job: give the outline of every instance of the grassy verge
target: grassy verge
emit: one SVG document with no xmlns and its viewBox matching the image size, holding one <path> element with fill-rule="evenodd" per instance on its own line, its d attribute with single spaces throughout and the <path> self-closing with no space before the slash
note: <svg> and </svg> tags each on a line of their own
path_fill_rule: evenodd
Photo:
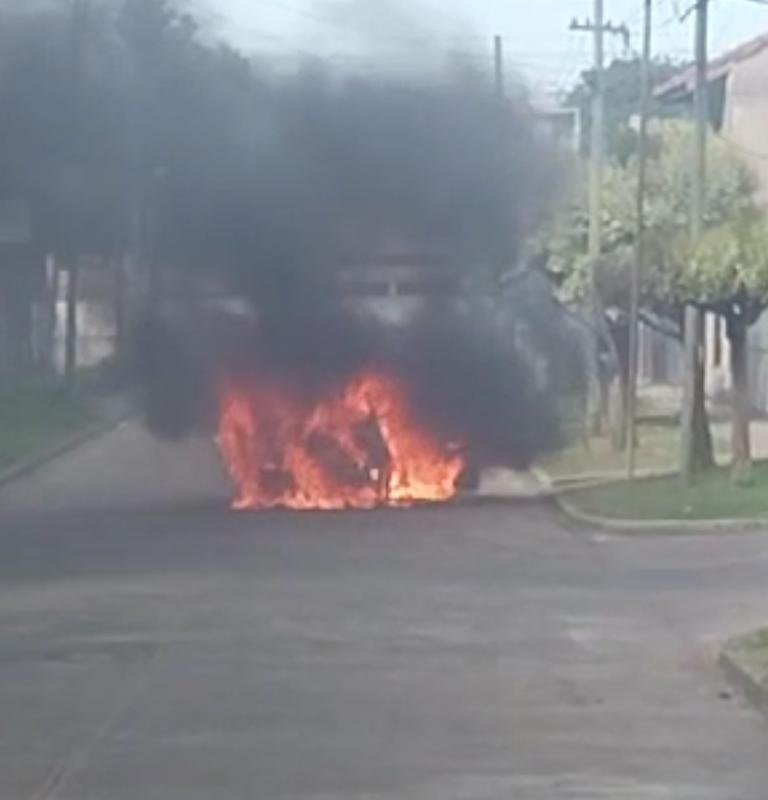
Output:
<svg viewBox="0 0 768 800">
<path fill-rule="evenodd" d="M 626 457 L 623 452 L 615 450 L 608 437 L 592 437 L 589 442 L 575 442 L 540 465 L 543 470 L 554 479 L 603 474 L 622 473 L 625 469 Z M 639 470 L 670 470 L 676 468 L 679 462 L 679 428 L 672 424 L 644 424 L 638 428 L 638 446 L 636 452 L 636 465 Z M 712 430 L 716 458 L 720 461 L 727 460 L 729 453 L 729 442 L 726 430 Z"/>
<path fill-rule="evenodd" d="M 762 461 L 755 464 L 750 485 L 740 486 L 732 484 L 727 468 L 714 469 L 699 477 L 690 488 L 684 488 L 677 476 L 624 482 L 571 492 L 567 499 L 575 506 L 585 512 L 618 519 L 663 519 L 682 520 L 749 519 L 768 518 L 768 461 Z"/>
<path fill-rule="evenodd" d="M 62 442 L 95 421 L 95 417 L 84 400 L 44 381 L 27 381 L 22 384 L 0 390 L 0 471 L 24 459 Z"/>
<path fill-rule="evenodd" d="M 540 466 L 553 478 L 586 474 L 620 471 L 624 467 L 625 455 L 615 450 L 608 437 L 593 437 L 587 442 L 576 442 L 546 461 Z M 677 454 L 676 449 L 675 429 L 667 426 L 643 427 L 640 433 L 637 460 L 638 468 L 672 468 Z"/>
</svg>

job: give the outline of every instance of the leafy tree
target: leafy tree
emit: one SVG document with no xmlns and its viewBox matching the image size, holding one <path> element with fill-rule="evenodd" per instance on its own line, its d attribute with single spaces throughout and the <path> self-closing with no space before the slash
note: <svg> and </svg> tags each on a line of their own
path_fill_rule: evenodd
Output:
<svg viewBox="0 0 768 800">
<path fill-rule="evenodd" d="M 0 172 L 8 190 L 28 196 L 34 209 L 37 243 L 75 269 L 79 256 L 138 253 L 151 279 L 158 278 L 158 265 L 207 270 L 234 290 L 261 300 L 275 290 L 294 296 L 299 269 L 306 288 L 309 271 L 324 291 L 343 261 L 398 240 L 443 251 L 456 267 L 479 265 L 496 277 L 518 259 L 520 242 L 545 212 L 554 184 L 555 160 L 539 157 L 543 146 L 527 113 L 501 104 L 483 87 L 456 79 L 448 85 L 370 77 L 343 78 L 311 63 L 292 76 L 272 74 L 200 32 L 184 0 L 41 0 L 40 10 L 6 20 L 0 26 Z"/>
<path fill-rule="evenodd" d="M 97 16 L 77 20 L 56 11 L 33 16 L 9 17 L 3 25 L 7 38 L 0 62 L 0 101 L 9 112 L 0 117 L 3 170 L 7 190 L 17 192 L 31 201 L 39 242 L 49 251 L 73 253 L 86 251 L 103 252 L 121 248 L 124 234 L 123 224 L 125 216 L 122 200 L 125 138 L 123 127 L 119 65 L 108 44 L 108 33 Z"/>
<path fill-rule="evenodd" d="M 606 150 L 608 156 L 624 164 L 637 152 L 638 136 L 636 129 L 631 124 L 632 117 L 637 114 L 641 97 L 641 59 L 637 57 L 629 59 L 616 59 L 604 70 Z M 582 72 L 580 80 L 567 95 L 565 105 L 580 109 L 582 123 L 580 148 L 583 154 L 588 154 L 591 130 L 592 100 L 594 91 L 595 73 L 592 69 Z M 651 82 L 655 84 L 663 81 L 679 70 L 679 65 L 665 59 L 654 59 L 651 64 Z M 659 105 L 652 110 L 655 116 L 674 116 L 678 112 Z"/>
<path fill-rule="evenodd" d="M 654 127 L 649 156 L 646 229 L 647 263 L 641 279 L 641 312 L 644 322 L 666 334 L 682 340 L 682 321 L 685 304 L 695 303 L 723 314 L 740 290 L 740 279 L 734 278 L 734 261 L 752 278 L 741 281 L 747 291 L 760 288 L 754 276 L 760 274 L 761 260 L 739 263 L 737 257 L 755 251 L 752 243 L 759 240 L 759 228 L 753 220 L 753 179 L 745 166 L 722 140 L 710 141 L 705 221 L 710 231 L 700 251 L 691 252 L 688 231 L 691 198 L 689 156 L 694 135 L 690 124 L 669 120 Z M 634 257 L 636 237 L 636 214 L 633 189 L 637 179 L 637 157 L 632 157 L 624 168 L 615 162 L 605 171 L 603 201 L 604 238 L 602 256 L 597 268 L 598 292 L 605 309 L 606 327 L 611 334 L 620 379 L 627 377 L 628 339 L 626 333 L 629 292 L 629 274 Z M 589 264 L 586 250 L 588 221 L 586 190 L 582 185 L 572 207 L 561 221 L 551 244 L 549 267 L 560 283 L 564 298 L 573 301 L 585 299 L 588 290 Z M 699 458 L 700 465 L 712 464 L 711 441 L 702 397 L 697 399 Z M 746 316 L 754 322 L 754 312 Z"/>
<path fill-rule="evenodd" d="M 123 248 L 126 216 L 123 202 L 124 152 L 125 139 L 121 115 L 121 93 L 119 69 L 104 18 L 81 2 L 70 6 L 45 8 L 37 13 L 6 13 L 0 26 L 0 101 L 5 112 L 0 116 L 0 176 L 0 191 L 4 197 L 20 202 L 29 210 L 37 251 L 54 253 L 73 272 L 83 252 L 111 254 Z M 32 303 L 32 297 L 17 302 Z"/>
<path fill-rule="evenodd" d="M 730 366 L 733 404 L 732 441 L 732 471 L 735 482 L 743 481 L 749 477 L 751 463 L 747 333 L 749 326 L 755 323 L 768 304 L 768 225 L 762 212 L 755 209 L 743 213 L 738 217 L 708 231 L 692 252 L 686 254 L 686 294 L 701 306 L 719 314 L 724 318 L 726 331 L 730 344 Z"/>
</svg>

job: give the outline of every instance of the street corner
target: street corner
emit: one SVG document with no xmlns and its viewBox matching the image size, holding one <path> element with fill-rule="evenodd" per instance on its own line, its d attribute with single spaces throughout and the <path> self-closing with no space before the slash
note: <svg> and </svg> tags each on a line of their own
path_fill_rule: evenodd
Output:
<svg viewBox="0 0 768 800">
<path fill-rule="evenodd" d="M 480 476 L 479 484 L 474 496 L 479 499 L 516 500 L 536 500 L 549 498 L 555 495 L 551 480 L 543 473 L 537 470 L 518 470 L 502 467 L 491 467 L 483 470 Z"/>
</svg>

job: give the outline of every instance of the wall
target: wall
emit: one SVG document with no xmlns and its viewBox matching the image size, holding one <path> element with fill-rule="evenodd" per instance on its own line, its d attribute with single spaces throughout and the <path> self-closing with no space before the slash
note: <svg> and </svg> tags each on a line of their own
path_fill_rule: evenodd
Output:
<svg viewBox="0 0 768 800">
<path fill-rule="evenodd" d="M 676 384 L 680 382 L 682 375 L 682 349 L 677 341 L 641 323 L 639 331 L 638 351 L 638 379 L 641 384 Z"/>
<path fill-rule="evenodd" d="M 755 175 L 758 184 L 757 197 L 762 204 L 768 206 L 768 47 L 750 59 L 734 65 L 727 79 L 721 136 L 734 146 Z"/>
<path fill-rule="evenodd" d="M 735 65 L 728 78 L 721 136 L 733 145 L 752 171 L 757 181 L 757 200 L 768 208 L 768 47 L 750 59 Z M 768 315 L 764 314 L 751 330 L 749 335 L 750 355 L 750 381 L 754 407 L 761 412 L 768 412 Z"/>
<path fill-rule="evenodd" d="M 85 263 L 80 267 L 79 282 L 79 300 L 77 304 L 77 324 L 76 367 L 81 368 L 93 367 L 114 356 L 116 348 L 115 291 L 116 287 L 114 266 L 94 260 L 93 263 Z M 66 301 L 68 273 L 62 269 L 59 275 L 53 343 L 53 363 L 56 373 L 63 374 L 64 369 L 65 338 L 67 307 Z"/>
</svg>

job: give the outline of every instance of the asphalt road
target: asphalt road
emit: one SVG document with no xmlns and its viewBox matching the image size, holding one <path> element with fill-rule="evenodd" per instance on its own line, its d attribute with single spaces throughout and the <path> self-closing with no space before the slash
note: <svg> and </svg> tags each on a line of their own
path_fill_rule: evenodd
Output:
<svg viewBox="0 0 768 800">
<path fill-rule="evenodd" d="M 768 535 L 613 538 L 567 527 L 547 505 L 489 505 L 365 513 L 232 515 L 221 510 L 226 491 L 210 448 L 202 441 L 174 447 L 154 443 L 130 423 L 0 493 L 0 798 L 12 800 L 395 800 L 766 800 L 768 731 L 762 719 L 728 694 L 713 657 L 720 638 L 768 620 Z"/>
</svg>

